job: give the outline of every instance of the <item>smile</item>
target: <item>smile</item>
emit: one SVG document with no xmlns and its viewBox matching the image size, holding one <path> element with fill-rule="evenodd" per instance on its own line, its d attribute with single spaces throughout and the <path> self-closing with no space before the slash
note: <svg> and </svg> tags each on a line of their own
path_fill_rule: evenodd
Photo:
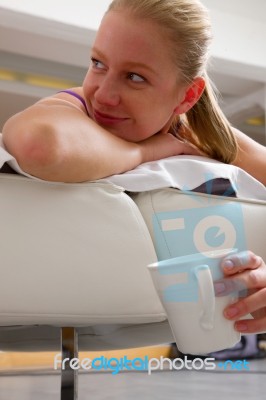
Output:
<svg viewBox="0 0 266 400">
<path fill-rule="evenodd" d="M 126 121 L 124 120 L 128 120 L 128 118 L 114 116 L 107 114 L 102 113 L 96 110 L 93 110 L 93 114 L 95 121 L 99 123 L 99 124 L 108 125 L 114 125 Z"/>
</svg>

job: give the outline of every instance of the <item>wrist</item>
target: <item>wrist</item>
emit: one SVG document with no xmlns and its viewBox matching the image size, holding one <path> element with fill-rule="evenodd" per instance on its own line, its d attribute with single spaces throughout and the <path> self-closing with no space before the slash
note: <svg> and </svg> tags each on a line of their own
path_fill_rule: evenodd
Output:
<svg viewBox="0 0 266 400">
<path fill-rule="evenodd" d="M 141 164 L 152 161 L 154 161 L 154 149 L 149 140 L 145 140 L 143 141 L 138 143 L 140 158 L 141 162 L 139 163 Z"/>
</svg>

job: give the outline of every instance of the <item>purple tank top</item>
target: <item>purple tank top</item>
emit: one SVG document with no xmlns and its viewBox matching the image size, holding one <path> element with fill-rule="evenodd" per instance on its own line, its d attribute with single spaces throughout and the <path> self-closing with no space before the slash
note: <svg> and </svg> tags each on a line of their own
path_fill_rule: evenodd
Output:
<svg viewBox="0 0 266 400">
<path fill-rule="evenodd" d="M 88 117 L 89 115 L 89 114 L 85 100 L 78 94 L 71 90 L 63 90 L 57 93 L 61 93 L 63 92 L 68 94 L 71 95 L 76 98 L 82 103 L 86 110 Z"/>
</svg>

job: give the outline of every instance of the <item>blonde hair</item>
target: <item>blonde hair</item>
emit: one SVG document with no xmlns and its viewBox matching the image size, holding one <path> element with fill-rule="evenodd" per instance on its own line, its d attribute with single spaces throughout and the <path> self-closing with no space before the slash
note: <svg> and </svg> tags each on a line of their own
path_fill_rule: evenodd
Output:
<svg viewBox="0 0 266 400">
<path fill-rule="evenodd" d="M 206 85 L 202 95 L 195 105 L 182 117 L 182 121 L 188 126 L 189 136 L 187 139 L 198 147 L 209 156 L 226 163 L 230 163 L 235 159 L 237 151 L 237 145 L 235 137 L 230 125 L 219 105 L 211 82 L 206 71 L 209 54 L 209 47 L 212 37 L 211 26 L 207 10 L 199 0 L 113 0 L 107 12 L 112 11 L 128 10 L 133 15 L 137 17 L 151 20 L 162 26 L 163 32 L 170 38 L 171 48 L 171 54 L 184 82 L 190 84 L 197 76 L 204 77 Z"/>
</svg>

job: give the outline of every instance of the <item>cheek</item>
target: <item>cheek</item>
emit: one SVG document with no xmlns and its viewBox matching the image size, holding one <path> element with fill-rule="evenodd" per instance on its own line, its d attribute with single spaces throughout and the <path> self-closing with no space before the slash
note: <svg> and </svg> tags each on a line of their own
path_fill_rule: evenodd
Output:
<svg viewBox="0 0 266 400">
<path fill-rule="evenodd" d="M 87 100 L 94 92 L 95 90 L 95 83 L 93 83 L 93 78 L 92 80 L 91 74 L 92 73 L 88 72 L 83 82 L 83 88 L 84 94 Z"/>
<path fill-rule="evenodd" d="M 155 96 L 154 96 L 152 100 L 146 109 L 146 119 L 148 119 L 151 126 L 155 127 L 160 128 L 159 130 L 167 123 L 169 119 L 174 113 L 175 106 L 175 102 L 169 101 L 167 101 L 167 97 L 165 96 L 157 96 L 157 100 Z"/>
</svg>

